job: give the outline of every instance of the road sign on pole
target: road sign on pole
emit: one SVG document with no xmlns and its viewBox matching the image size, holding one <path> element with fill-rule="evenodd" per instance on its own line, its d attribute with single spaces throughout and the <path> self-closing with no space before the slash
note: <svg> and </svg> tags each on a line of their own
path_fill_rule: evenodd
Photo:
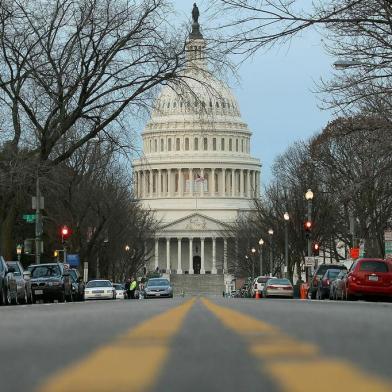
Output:
<svg viewBox="0 0 392 392">
<path fill-rule="evenodd" d="M 305 265 L 306 267 L 310 267 L 314 266 L 316 262 L 316 258 L 314 257 L 305 257 Z"/>
</svg>

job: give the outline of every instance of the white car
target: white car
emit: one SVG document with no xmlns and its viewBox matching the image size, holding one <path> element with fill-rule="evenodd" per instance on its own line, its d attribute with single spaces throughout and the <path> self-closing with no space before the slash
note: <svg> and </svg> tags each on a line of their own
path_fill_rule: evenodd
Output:
<svg viewBox="0 0 392 392">
<path fill-rule="evenodd" d="M 109 280 L 91 280 L 86 284 L 84 293 L 85 295 L 85 300 L 98 299 L 116 299 L 116 291 L 112 284 Z"/>
<path fill-rule="evenodd" d="M 125 289 L 124 285 L 122 284 L 117 283 L 113 283 L 113 287 L 115 288 L 116 292 L 116 299 L 127 299 L 127 292 Z"/>
<path fill-rule="evenodd" d="M 258 291 L 261 296 L 263 293 L 264 287 L 266 283 L 269 279 L 273 279 L 275 277 L 267 276 L 257 276 L 253 281 L 251 290 L 252 298 L 255 297 L 256 291 Z"/>
</svg>

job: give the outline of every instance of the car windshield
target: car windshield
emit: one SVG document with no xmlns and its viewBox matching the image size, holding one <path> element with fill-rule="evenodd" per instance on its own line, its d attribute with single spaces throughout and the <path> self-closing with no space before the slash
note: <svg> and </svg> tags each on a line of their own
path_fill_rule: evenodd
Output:
<svg viewBox="0 0 392 392">
<path fill-rule="evenodd" d="M 120 284 L 113 284 L 113 287 L 117 290 L 121 290 L 125 288 Z"/>
<path fill-rule="evenodd" d="M 16 263 L 7 263 L 8 267 L 10 267 L 14 268 L 15 271 L 12 273 L 16 276 L 20 276 L 21 275 L 21 271 L 18 264 Z"/>
<path fill-rule="evenodd" d="M 166 279 L 153 279 L 148 281 L 147 286 L 169 286 L 169 281 Z"/>
<path fill-rule="evenodd" d="M 362 262 L 360 267 L 360 271 L 371 272 L 388 272 L 388 268 L 386 263 L 378 261 L 365 261 L 363 262 Z"/>
<path fill-rule="evenodd" d="M 52 277 L 57 277 L 61 276 L 61 271 L 58 265 L 53 265 L 49 266 L 41 265 L 42 266 L 37 266 L 31 269 L 31 278 Z"/>
<path fill-rule="evenodd" d="M 260 277 L 257 279 L 257 283 L 265 283 L 271 278 L 267 277 Z"/>
<path fill-rule="evenodd" d="M 268 284 L 279 285 L 291 285 L 291 282 L 287 279 L 270 279 L 268 282 Z"/>
<path fill-rule="evenodd" d="M 334 279 L 335 278 L 339 275 L 340 271 L 341 270 L 329 270 L 328 272 L 328 276 L 330 279 Z"/>
<path fill-rule="evenodd" d="M 112 287 L 112 285 L 110 281 L 102 280 L 95 280 L 97 281 L 92 281 L 88 282 L 86 286 L 87 288 L 98 287 Z"/>
</svg>

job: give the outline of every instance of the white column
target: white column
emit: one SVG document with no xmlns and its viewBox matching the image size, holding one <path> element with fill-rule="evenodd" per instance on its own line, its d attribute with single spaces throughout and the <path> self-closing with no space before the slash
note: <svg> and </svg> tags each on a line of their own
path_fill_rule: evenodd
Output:
<svg viewBox="0 0 392 392">
<path fill-rule="evenodd" d="M 189 238 L 189 274 L 194 274 L 193 265 L 193 238 Z"/>
<path fill-rule="evenodd" d="M 204 251 L 204 243 L 205 239 L 203 238 L 200 239 L 201 245 L 201 265 L 200 274 L 205 274 L 205 268 Z"/>
<path fill-rule="evenodd" d="M 157 182 L 157 193 L 156 191 L 157 197 L 161 197 L 162 180 L 162 170 L 160 169 L 158 169 L 158 172 L 157 177 L 158 175 Z"/>
<path fill-rule="evenodd" d="M 216 169 L 212 168 L 210 174 L 211 172 L 211 187 L 209 189 L 209 194 L 213 196 L 214 194 L 215 196 L 215 170 Z"/>
<path fill-rule="evenodd" d="M 240 171 L 240 191 L 239 196 L 242 197 L 244 196 L 244 171 L 242 168 Z"/>
<path fill-rule="evenodd" d="M 189 169 L 189 192 L 192 197 L 193 195 L 193 169 Z"/>
<path fill-rule="evenodd" d="M 159 265 L 159 258 L 158 254 L 159 250 L 159 240 L 157 237 L 155 240 L 155 270 Z"/>
<path fill-rule="evenodd" d="M 222 170 L 222 186 L 221 195 L 224 196 L 225 196 L 226 180 L 226 172 L 224 168 Z"/>
<path fill-rule="evenodd" d="M 226 273 L 227 273 L 228 269 L 227 260 L 227 239 L 224 239 L 224 255 L 223 272 Z"/>
<path fill-rule="evenodd" d="M 247 185 L 246 194 L 249 199 L 251 197 L 251 193 L 250 178 L 250 170 L 247 170 Z"/>
<path fill-rule="evenodd" d="M 168 273 L 170 270 L 171 265 L 170 260 L 170 238 L 166 238 L 166 269 Z"/>
<path fill-rule="evenodd" d="M 235 189 L 236 191 L 235 184 L 235 170 L 233 169 L 231 169 L 231 184 L 232 182 L 231 196 L 234 197 L 235 195 Z"/>
<path fill-rule="evenodd" d="M 183 178 L 182 169 L 178 169 L 178 196 L 182 197 L 183 195 Z"/>
<path fill-rule="evenodd" d="M 177 274 L 182 274 L 181 256 L 181 240 L 183 239 L 179 238 L 178 239 L 178 255 L 177 260 L 178 258 Z"/>
<path fill-rule="evenodd" d="M 216 239 L 214 236 L 212 239 L 212 269 L 211 273 L 213 274 L 217 274 L 216 263 Z"/>
<path fill-rule="evenodd" d="M 202 196 L 204 196 L 204 181 L 201 181 L 199 185 L 197 185 L 201 187 L 200 194 Z M 200 174 L 203 179 L 204 177 L 204 170 L 202 167 L 200 170 Z"/>
<path fill-rule="evenodd" d="M 167 193 L 168 197 L 172 197 L 173 193 L 172 188 L 172 173 L 171 169 L 168 169 L 167 172 Z"/>
</svg>

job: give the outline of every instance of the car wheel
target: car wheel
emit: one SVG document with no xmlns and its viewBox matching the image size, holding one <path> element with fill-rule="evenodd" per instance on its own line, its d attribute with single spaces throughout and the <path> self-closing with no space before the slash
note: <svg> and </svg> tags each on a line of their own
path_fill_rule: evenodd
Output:
<svg viewBox="0 0 392 392">
<path fill-rule="evenodd" d="M 12 302 L 12 296 L 10 291 L 8 288 L 6 296 L 6 305 L 10 305 Z"/>
<path fill-rule="evenodd" d="M 4 285 L 3 286 L 1 292 L 0 304 L 2 305 L 6 305 L 6 293 Z"/>
</svg>

